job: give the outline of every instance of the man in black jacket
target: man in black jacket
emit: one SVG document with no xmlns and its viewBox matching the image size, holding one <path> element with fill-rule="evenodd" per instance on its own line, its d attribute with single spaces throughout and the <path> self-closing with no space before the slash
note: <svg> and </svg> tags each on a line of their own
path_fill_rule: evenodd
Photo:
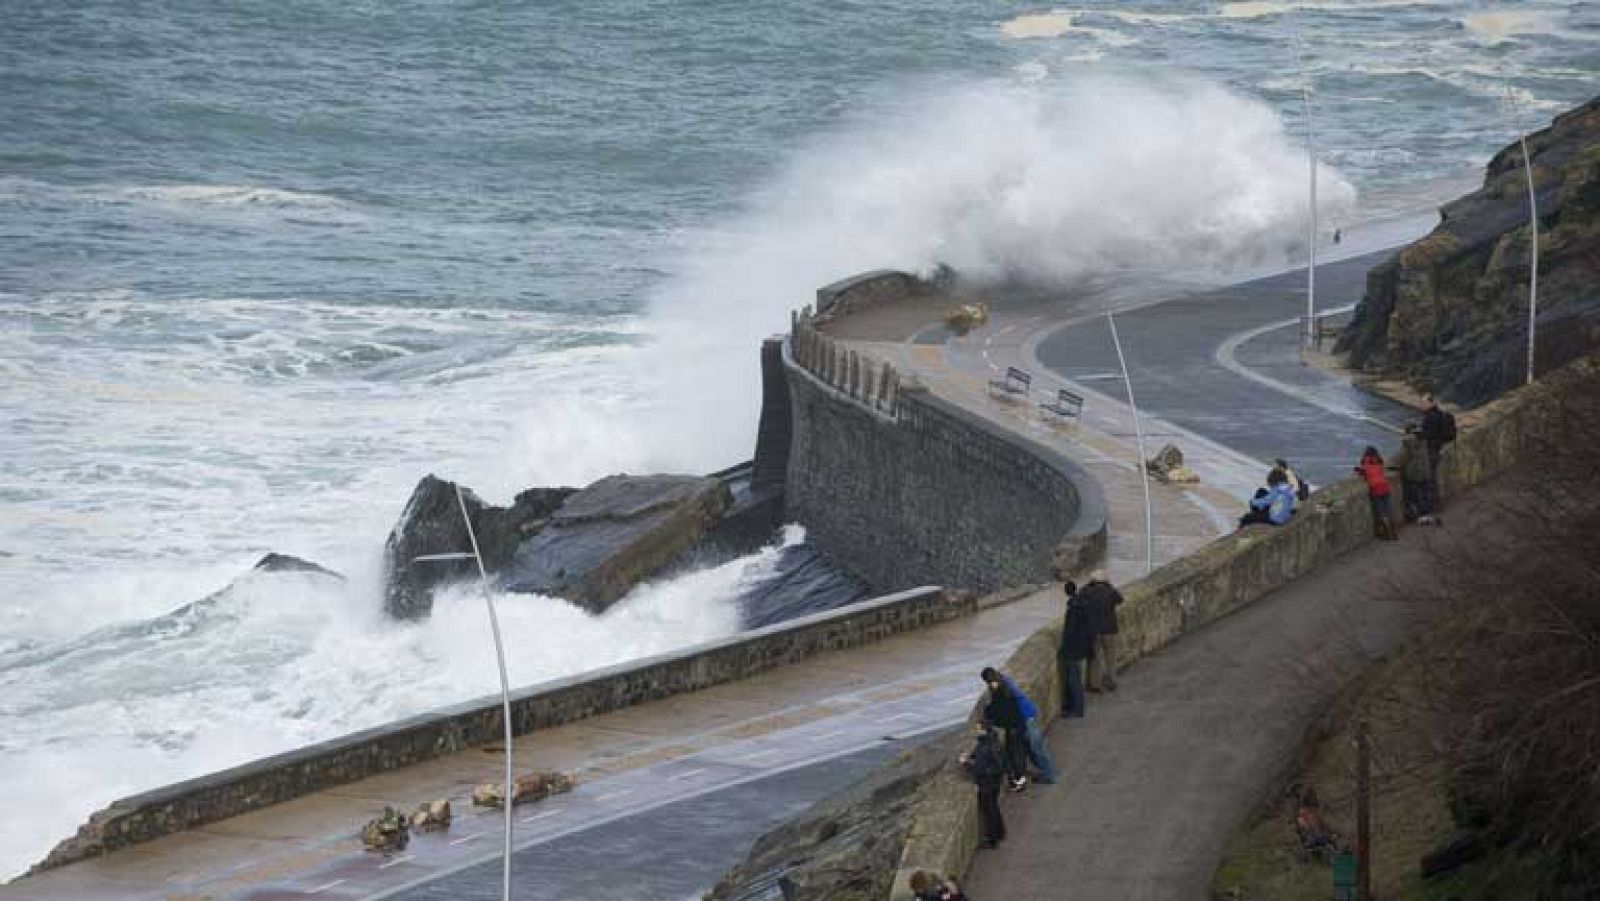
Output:
<svg viewBox="0 0 1600 901">
<path fill-rule="evenodd" d="M 1091 614 L 1075 583 L 1067 581 L 1064 586 L 1067 602 L 1058 654 L 1058 668 L 1062 675 L 1063 686 L 1061 716 L 1080 719 L 1085 714 L 1085 691 L 1083 669 L 1085 662 L 1092 659 L 1097 636 Z"/>
<path fill-rule="evenodd" d="M 1427 447 L 1430 470 L 1437 474 L 1443 447 L 1456 439 L 1456 424 L 1453 415 L 1441 408 L 1437 403 L 1435 398 L 1430 395 L 1426 399 L 1426 407 L 1422 416 L 1420 427 L 1421 436 Z"/>
<path fill-rule="evenodd" d="M 1080 596 L 1088 610 L 1096 635 L 1094 654 L 1088 666 L 1088 688 L 1089 692 L 1114 691 L 1116 687 L 1118 616 L 1115 608 L 1123 602 L 1122 596 L 1109 582 L 1105 570 L 1095 570 L 1081 591 Z"/>
<path fill-rule="evenodd" d="M 989 699 L 985 709 L 985 721 L 1002 731 L 1003 737 L 1003 759 L 1012 791 L 1023 791 L 1027 785 L 1026 764 L 1026 720 L 1017 696 L 999 673 L 991 667 L 985 667 L 981 675 L 988 687 Z"/>
<path fill-rule="evenodd" d="M 1006 829 L 998 801 L 1001 784 L 1006 772 L 995 731 L 985 724 L 979 728 L 973 748 L 959 759 L 977 786 L 980 832 L 983 848 L 993 848 L 1006 837 Z"/>
</svg>

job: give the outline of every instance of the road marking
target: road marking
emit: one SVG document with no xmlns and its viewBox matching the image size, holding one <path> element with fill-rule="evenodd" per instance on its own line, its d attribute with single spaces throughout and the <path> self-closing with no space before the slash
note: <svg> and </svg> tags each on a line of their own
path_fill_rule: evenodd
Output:
<svg viewBox="0 0 1600 901">
<path fill-rule="evenodd" d="M 258 863 L 260 861 L 252 859 L 238 863 L 231 867 L 230 866 L 230 871 L 236 871 L 245 869 Z"/>
<path fill-rule="evenodd" d="M 844 730 L 834 730 L 818 735 L 812 736 L 808 739 L 813 742 L 819 742 L 844 734 Z"/>
<path fill-rule="evenodd" d="M 554 816 L 562 812 L 565 808 L 556 808 L 522 818 L 520 822 L 525 823 L 529 823 Z"/>
<path fill-rule="evenodd" d="M 706 768 L 699 768 L 669 776 L 669 781 L 676 781 L 689 778 L 696 775 L 706 772 Z"/>
<path fill-rule="evenodd" d="M 633 793 L 633 789 L 624 789 L 617 791 L 601 795 L 597 797 L 596 801 L 605 801 L 625 796 Z"/>
<path fill-rule="evenodd" d="M 752 762 L 772 755 L 778 753 L 780 749 L 773 748 L 760 751 L 747 755 L 742 758 L 745 762 Z"/>
<path fill-rule="evenodd" d="M 450 841 L 449 845 L 454 846 L 469 842 L 482 837 L 484 833 L 475 833 Z"/>
<path fill-rule="evenodd" d="M 306 894 L 317 894 L 342 884 L 347 881 L 344 879 L 339 879 L 308 890 Z"/>
<path fill-rule="evenodd" d="M 916 718 L 919 714 L 911 713 L 902 713 L 882 718 L 885 721 L 893 721 Z"/>
<path fill-rule="evenodd" d="M 400 864 L 410 861 L 414 858 L 409 855 L 402 855 L 379 865 L 377 869 L 387 869 Z"/>
</svg>

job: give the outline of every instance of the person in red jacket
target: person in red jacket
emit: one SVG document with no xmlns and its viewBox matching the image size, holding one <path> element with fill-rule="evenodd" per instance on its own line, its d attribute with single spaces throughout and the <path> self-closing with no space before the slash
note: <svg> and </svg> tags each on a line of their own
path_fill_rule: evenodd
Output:
<svg viewBox="0 0 1600 901">
<path fill-rule="evenodd" d="M 1393 520 L 1390 502 L 1391 488 L 1386 477 L 1384 461 L 1378 449 L 1368 445 L 1354 471 L 1364 479 L 1367 485 L 1376 537 L 1386 540 L 1396 540 L 1398 536 Z"/>
</svg>

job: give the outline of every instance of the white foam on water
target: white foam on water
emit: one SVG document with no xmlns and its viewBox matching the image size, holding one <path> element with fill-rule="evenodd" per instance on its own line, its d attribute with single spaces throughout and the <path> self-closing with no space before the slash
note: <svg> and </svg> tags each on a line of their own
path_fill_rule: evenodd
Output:
<svg viewBox="0 0 1600 901">
<path fill-rule="evenodd" d="M 1086 26 L 1077 24 L 1082 11 L 1068 10 L 1018 16 L 1002 24 L 999 29 L 1004 37 L 1014 40 L 1018 40 L 1060 37 L 1071 34 L 1081 34 L 1112 47 L 1122 47 L 1136 43 L 1137 39 L 1114 29 Z"/>
<path fill-rule="evenodd" d="M 346 583 L 299 573 L 252 573 L 184 615 L 116 624 L 82 636 L 0 652 L 0 715 L 9 725 L 0 742 L 0 785 L 17 815 L 0 820 L 0 873 L 13 874 L 38 859 L 96 810 L 119 797 L 496 691 L 498 679 L 482 596 L 471 583 L 440 591 L 432 618 L 420 623 L 387 622 L 371 602 L 376 572 L 370 566 Z M 512 684 L 527 685 L 725 637 L 737 631 L 741 616 L 733 600 L 742 585 L 770 574 L 780 552 L 778 545 L 719 566 L 641 585 L 599 617 L 558 600 L 526 595 L 496 595 Z M 123 584 L 124 597 L 103 583 L 95 587 L 97 602 L 143 613 L 151 611 L 145 585 Z M 789 529 L 781 545 L 803 541 L 803 531 Z"/>
<path fill-rule="evenodd" d="M 1362 12 L 1394 8 L 1421 7 L 1432 7 L 1446 4 L 1450 0 L 1304 0 L 1300 2 L 1277 2 L 1273 0 L 1240 0 L 1221 4 L 1217 14 L 1223 19 L 1252 19 L 1282 15 L 1299 11 L 1311 11 L 1331 13 Z"/>
</svg>

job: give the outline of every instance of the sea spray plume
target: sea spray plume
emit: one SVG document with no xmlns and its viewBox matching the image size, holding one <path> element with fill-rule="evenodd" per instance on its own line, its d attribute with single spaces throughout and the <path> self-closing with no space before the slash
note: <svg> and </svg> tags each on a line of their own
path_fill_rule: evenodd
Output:
<svg viewBox="0 0 1600 901">
<path fill-rule="evenodd" d="M 749 199 L 745 212 L 718 232 L 701 234 L 687 259 L 666 267 L 678 273 L 653 301 L 652 342 L 634 371 L 643 404 L 614 424 L 615 447 L 645 452 L 637 467 L 704 471 L 745 458 L 751 449 L 758 405 L 757 344 L 787 325 L 787 311 L 810 301 L 817 286 L 863 270 L 884 267 L 923 271 L 946 262 L 968 277 L 1066 283 L 1109 270 L 1233 269 L 1286 260 L 1307 215 L 1304 157 L 1269 106 L 1216 84 L 1192 78 L 1098 76 L 1023 86 L 997 82 L 945 90 L 901 90 L 863 109 L 850 124 L 799 149 L 784 171 Z M 1353 203 L 1354 189 L 1333 170 L 1322 169 L 1324 213 L 1330 216 Z M 561 455 L 549 442 L 537 442 L 536 458 Z M 529 422 L 528 435 L 547 426 Z M 589 429 L 584 444 L 598 443 Z"/>
</svg>

